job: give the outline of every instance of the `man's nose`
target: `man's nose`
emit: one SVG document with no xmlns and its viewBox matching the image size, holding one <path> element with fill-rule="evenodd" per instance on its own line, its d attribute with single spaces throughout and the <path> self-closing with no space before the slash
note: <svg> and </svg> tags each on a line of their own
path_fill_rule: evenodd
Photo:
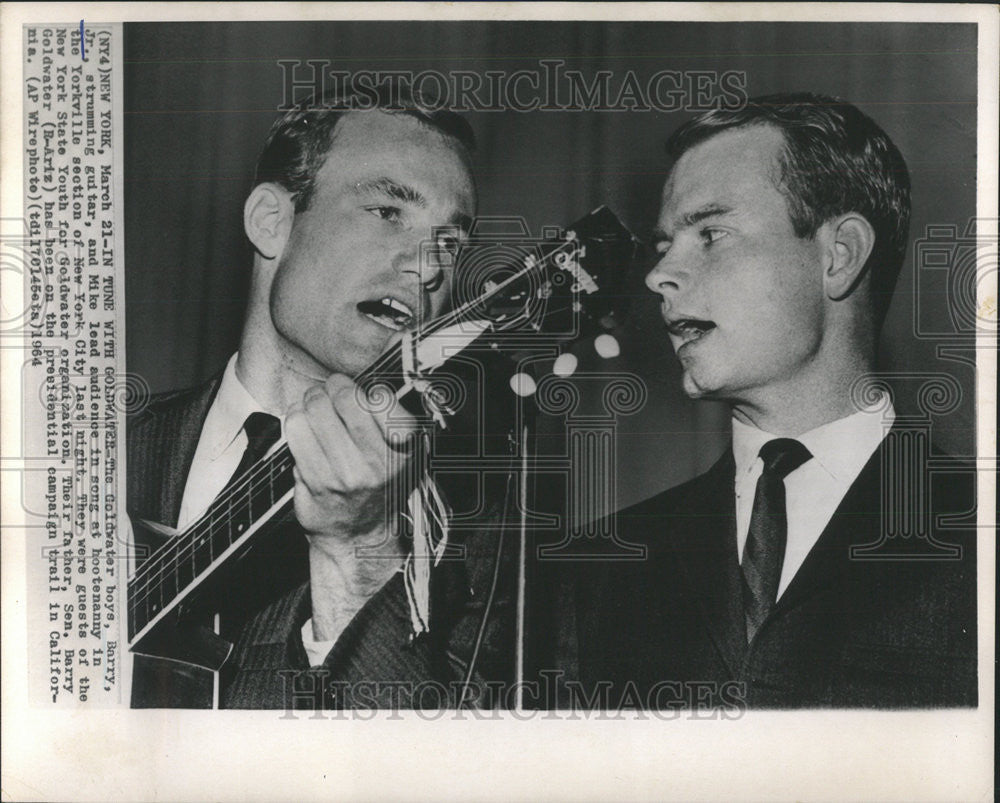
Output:
<svg viewBox="0 0 1000 803">
<path fill-rule="evenodd" d="M 668 300 L 679 292 L 687 282 L 687 271 L 681 264 L 679 255 L 669 250 L 661 255 L 656 263 L 646 276 L 646 284 L 649 289 Z"/>
<path fill-rule="evenodd" d="M 396 272 L 414 274 L 423 288 L 435 287 L 440 282 L 447 260 L 451 258 L 449 254 L 443 254 L 437 242 L 425 238 L 420 240 L 407 242 L 396 255 L 393 262 Z"/>
<path fill-rule="evenodd" d="M 404 243 L 400 243 L 393 258 L 392 264 L 395 271 L 401 274 L 408 274 L 417 278 L 421 285 L 426 284 L 428 276 L 431 272 L 424 256 L 421 252 L 420 242 L 408 238 Z"/>
</svg>

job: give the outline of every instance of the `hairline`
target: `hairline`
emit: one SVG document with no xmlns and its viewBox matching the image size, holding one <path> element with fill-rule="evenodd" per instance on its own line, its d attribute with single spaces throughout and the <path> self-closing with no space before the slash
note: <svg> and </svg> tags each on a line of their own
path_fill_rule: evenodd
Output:
<svg viewBox="0 0 1000 803">
<path fill-rule="evenodd" d="M 317 188 L 320 175 L 326 165 L 338 139 L 338 131 L 343 121 L 353 115 L 369 114 L 377 112 L 389 117 L 405 117 L 413 120 L 423 128 L 439 135 L 442 141 L 446 142 L 457 155 L 469 178 L 473 190 L 474 202 L 476 190 L 472 167 L 472 155 L 467 145 L 456 135 L 441 128 L 425 116 L 426 112 L 419 108 L 411 108 L 392 109 L 377 107 L 372 109 L 355 109 L 333 110 L 337 115 L 330 130 L 329 139 L 313 173 L 309 195 L 303 206 L 296 209 L 296 214 L 308 211 Z M 296 192 L 293 196 L 293 204 L 300 194 Z"/>
<path fill-rule="evenodd" d="M 811 229 L 800 234 L 795 207 L 798 201 L 787 179 L 792 169 L 791 162 L 792 157 L 791 142 L 784 127 L 770 120 L 764 119 L 752 119 L 740 123 L 714 129 L 705 130 L 705 134 L 689 144 L 674 157 L 674 169 L 684 156 L 700 146 L 728 133 L 739 133 L 762 129 L 775 131 L 781 138 L 780 146 L 772 156 L 765 172 L 771 184 L 784 200 L 787 213 L 795 234 L 799 239 L 812 239 L 822 224 L 833 218 L 817 222 Z"/>
</svg>

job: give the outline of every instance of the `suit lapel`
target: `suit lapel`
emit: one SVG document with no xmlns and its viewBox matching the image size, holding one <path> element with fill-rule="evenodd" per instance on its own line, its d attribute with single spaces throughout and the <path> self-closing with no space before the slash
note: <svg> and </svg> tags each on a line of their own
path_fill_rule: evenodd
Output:
<svg viewBox="0 0 1000 803">
<path fill-rule="evenodd" d="M 217 376 L 204 385 L 189 402 L 170 411 L 167 425 L 172 431 L 172 441 L 164 456 L 165 469 L 159 521 L 172 527 L 177 523 L 186 482 L 206 417 L 219 386 L 221 377 Z"/>
<path fill-rule="evenodd" d="M 678 520 L 679 528 L 674 542 L 692 594 L 696 599 L 709 634 L 730 674 L 737 673 L 747 647 L 740 571 L 738 562 L 735 524 L 734 463 L 730 449 L 720 459 L 692 489 L 685 506 L 686 515 Z"/>
</svg>

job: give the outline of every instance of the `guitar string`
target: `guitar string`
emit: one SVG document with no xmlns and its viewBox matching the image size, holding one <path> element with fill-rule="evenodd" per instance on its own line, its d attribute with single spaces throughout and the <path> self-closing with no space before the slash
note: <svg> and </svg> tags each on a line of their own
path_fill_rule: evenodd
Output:
<svg viewBox="0 0 1000 803">
<path fill-rule="evenodd" d="M 138 572 L 130 585 L 130 592 L 140 602 L 144 602 L 151 596 L 153 586 L 165 579 L 168 574 L 176 574 L 185 551 L 190 549 L 192 558 L 196 550 L 209 546 L 210 562 L 214 561 L 216 551 L 220 553 L 233 544 L 232 540 L 218 550 L 214 549 L 217 535 L 228 535 L 231 540 L 233 534 L 231 522 L 233 516 L 252 504 L 252 496 L 266 486 L 256 483 L 264 474 L 268 475 L 269 484 L 268 489 L 272 497 L 274 480 L 282 478 L 280 473 L 292 465 L 291 453 L 283 443 L 279 449 L 251 468 L 239 484 L 240 490 L 219 497 L 199 520 L 181 535 L 171 539 L 166 545 L 167 549 L 160 549 L 154 563 L 152 558 L 146 562 L 142 579 Z M 220 513 L 225 515 L 216 519 Z M 282 465 L 283 459 L 287 465 Z"/>
<path fill-rule="evenodd" d="M 150 556 L 129 584 L 130 596 L 134 595 L 134 603 L 130 606 L 136 609 L 151 598 L 153 584 L 157 582 L 163 608 L 162 593 L 162 581 L 169 575 L 176 577 L 184 550 L 191 548 L 191 558 L 198 546 L 212 545 L 215 522 L 212 516 L 225 507 L 227 515 L 232 516 L 234 498 L 246 496 L 245 506 L 250 506 L 254 490 L 251 486 L 266 472 L 273 485 L 273 469 L 283 458 L 291 456 L 287 444 L 282 444 L 277 450 L 256 464 L 222 496 L 215 500 L 209 508 L 188 530 L 164 544 Z M 490 290 L 426 324 L 418 326 L 413 343 L 420 342 L 441 329 L 462 321 L 465 314 L 492 298 L 512 283 L 536 270 L 544 269 L 559 254 L 578 245 L 578 240 L 569 240 L 560 243 L 537 261 L 526 262 L 525 266 Z M 400 349 L 390 349 L 359 375 L 356 381 L 361 383 L 390 368 L 399 368 L 392 363 L 401 364 Z M 213 567 L 209 566 L 200 574 L 184 585 L 185 589 Z M 227 534 L 232 538 L 232 529 L 229 521 L 225 521 Z M 171 601 L 184 589 L 178 588 Z M 207 522 L 207 532 L 201 532 Z"/>
<path fill-rule="evenodd" d="M 157 570 L 144 580 L 141 587 L 135 582 L 129 586 L 135 601 L 132 606 L 136 614 L 140 605 L 144 605 L 158 595 L 160 603 L 151 610 L 147 609 L 147 620 L 135 629 L 140 629 L 184 590 L 196 580 L 201 578 L 212 568 L 211 564 L 199 572 L 194 570 L 194 558 L 197 553 L 209 553 L 209 565 L 234 543 L 232 521 L 247 511 L 252 514 L 254 504 L 258 502 L 263 485 L 248 488 L 248 493 L 240 495 L 238 500 L 230 499 L 225 508 L 225 518 L 215 522 L 210 520 L 208 529 L 178 544 L 165 558 L 169 561 L 169 565 L 161 561 Z M 181 586 L 179 579 L 180 567 L 190 561 L 192 568 L 192 579 Z M 282 472 L 292 465 L 291 455 L 286 450 L 287 458 L 284 466 L 279 459 L 269 464 Z M 172 576 L 176 592 L 171 592 L 167 601 L 163 601 L 163 591 L 168 589 L 163 581 Z M 269 512 L 274 508 L 274 493 L 273 484 L 267 488 L 272 502 L 264 512 Z M 217 544 L 219 534 L 227 537 L 228 543 Z M 248 527 L 236 530 L 240 535 L 254 523 L 252 517 Z M 225 524 L 225 527 L 215 527 L 215 524 Z"/>
</svg>

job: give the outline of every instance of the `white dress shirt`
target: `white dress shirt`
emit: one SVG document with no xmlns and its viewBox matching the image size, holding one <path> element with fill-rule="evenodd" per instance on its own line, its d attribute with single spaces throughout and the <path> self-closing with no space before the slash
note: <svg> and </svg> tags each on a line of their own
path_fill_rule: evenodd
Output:
<svg viewBox="0 0 1000 803">
<path fill-rule="evenodd" d="M 243 426 L 248 416 L 255 412 L 266 412 L 239 380 L 235 371 L 237 356 L 235 353 L 228 362 L 215 398 L 206 417 L 185 486 L 178 522 L 178 529 L 183 530 L 204 513 L 225 486 L 240 463 L 249 441 Z M 303 643 L 311 666 L 320 665 L 333 646 L 334 641 L 323 642 L 315 641 L 312 636 L 311 617 L 301 630 Z"/>
<path fill-rule="evenodd" d="M 785 477 L 787 516 L 787 544 L 778 591 L 779 598 L 790 583 L 829 522 L 846 493 L 887 433 L 896 417 L 891 402 L 885 400 L 854 414 L 818 427 L 796 438 L 808 449 L 812 457 Z M 757 483 L 764 465 L 758 453 L 766 442 L 779 437 L 733 419 L 733 449 L 736 468 L 735 483 L 738 556 L 741 560 L 748 533 Z"/>
<path fill-rule="evenodd" d="M 244 425 L 249 415 L 255 412 L 266 412 L 239 380 L 235 371 L 237 356 L 235 353 L 229 360 L 216 395 L 206 417 L 185 486 L 178 521 L 178 529 L 183 530 L 204 513 L 229 481 L 239 464 L 248 444 Z"/>
</svg>

